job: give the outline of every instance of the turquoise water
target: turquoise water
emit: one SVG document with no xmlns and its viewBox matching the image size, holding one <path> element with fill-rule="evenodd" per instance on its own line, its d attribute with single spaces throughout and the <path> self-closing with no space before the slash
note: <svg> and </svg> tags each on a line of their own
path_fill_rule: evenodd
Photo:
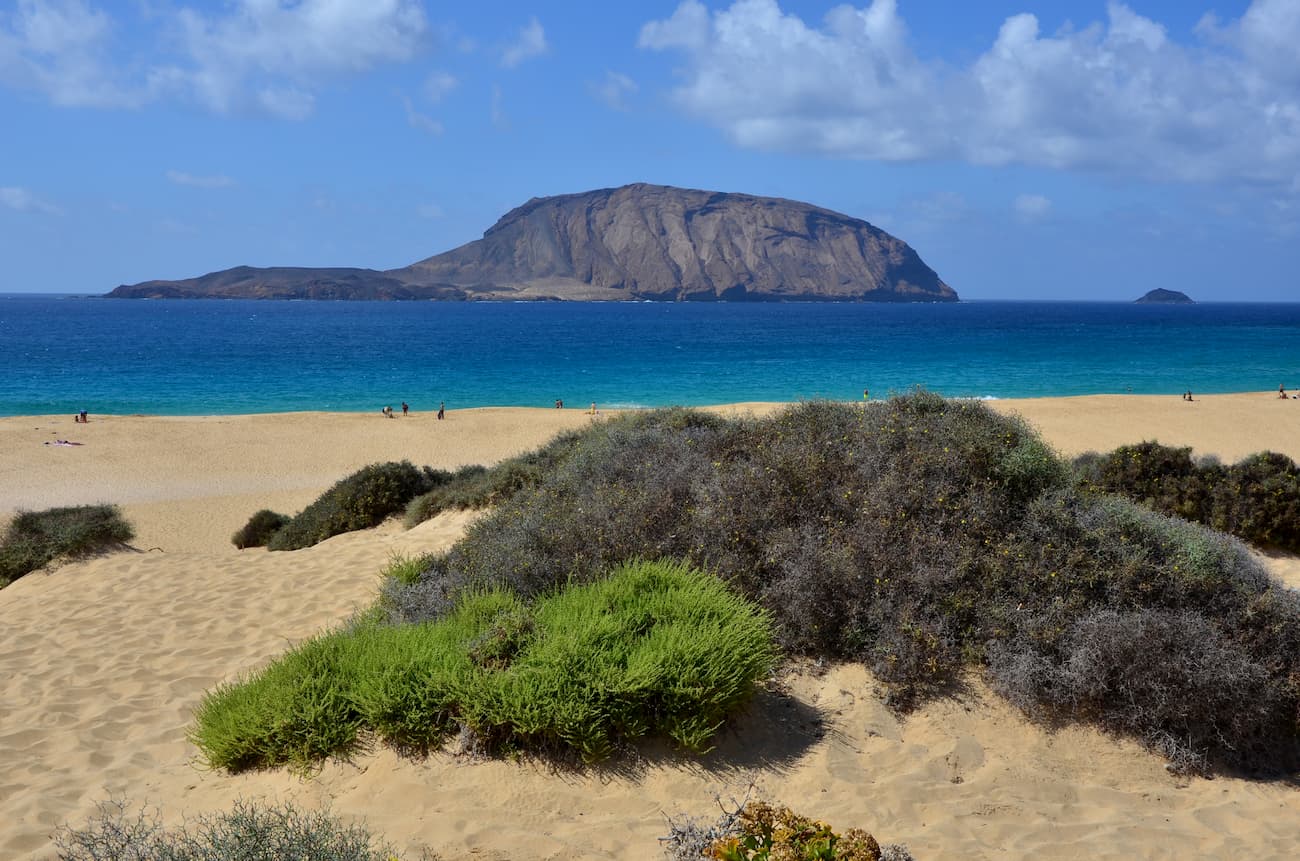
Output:
<svg viewBox="0 0 1300 861">
<path fill-rule="evenodd" d="M 1300 304 L 1212 304 L 1157 306 L 1111 303 L 966 302 L 954 304 L 381 303 L 377 302 L 152 301 L 0 294 L 0 415 L 71 413 L 221 414 L 305 410 L 370 411 L 405 400 L 416 410 L 502 405 L 587 407 L 593 400 L 604 408 L 821 398 L 860 399 L 864 386 L 879 396 L 920 385 L 949 396 L 998 398 L 1117 392 L 1177 394 L 1300 387 Z"/>
</svg>

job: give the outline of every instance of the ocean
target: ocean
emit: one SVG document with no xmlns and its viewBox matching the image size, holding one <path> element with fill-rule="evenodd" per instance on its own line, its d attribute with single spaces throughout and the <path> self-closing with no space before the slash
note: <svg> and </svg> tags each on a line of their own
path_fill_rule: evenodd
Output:
<svg viewBox="0 0 1300 861">
<path fill-rule="evenodd" d="M 864 387 L 876 398 L 920 386 L 951 397 L 1007 398 L 1105 393 L 1182 394 L 1300 388 L 1300 303 L 1161 305 L 1055 302 L 966 302 L 947 304 L 793 303 L 781 304 L 320 302 L 301 301 L 131 300 L 28 294 L 0 294 L 0 416 L 71 413 L 186 415 L 304 411 L 375 411 L 407 401 L 415 411 L 502 405 L 552 407 L 558 398 L 572 408 L 616 408 L 829 398 L 860 401 Z"/>
</svg>

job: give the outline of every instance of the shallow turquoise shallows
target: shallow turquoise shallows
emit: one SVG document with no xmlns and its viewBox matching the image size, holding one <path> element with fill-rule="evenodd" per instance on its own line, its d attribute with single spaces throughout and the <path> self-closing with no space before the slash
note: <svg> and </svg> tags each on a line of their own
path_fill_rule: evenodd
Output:
<svg viewBox="0 0 1300 861">
<path fill-rule="evenodd" d="M 227 414 L 310 410 L 369 411 L 407 401 L 414 410 L 501 405 L 599 407 L 608 408 L 824 398 L 860 400 L 865 387 L 876 397 L 920 385 L 948 396 L 1001 398 L 1123 392 L 1173 394 L 1300 388 L 1300 304 L 1208 304 L 1164 306 L 1106 303 L 965 302 L 956 304 L 403 303 L 399 302 L 155 301 L 0 294 L 0 415 L 63 413 Z"/>
</svg>

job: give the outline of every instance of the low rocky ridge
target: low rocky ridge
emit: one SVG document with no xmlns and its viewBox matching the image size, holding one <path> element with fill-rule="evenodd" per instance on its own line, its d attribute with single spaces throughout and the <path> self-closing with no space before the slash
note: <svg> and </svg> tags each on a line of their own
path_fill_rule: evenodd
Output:
<svg viewBox="0 0 1300 861">
<path fill-rule="evenodd" d="M 397 270 L 240 267 L 187 280 L 146 282 L 118 287 L 107 295 L 128 298 L 240 298 L 509 300 L 528 299 L 706 301 L 957 301 L 957 294 L 904 242 L 859 219 L 803 203 L 780 199 L 640 184 L 532 200 L 504 215 L 481 239 Z"/>
</svg>

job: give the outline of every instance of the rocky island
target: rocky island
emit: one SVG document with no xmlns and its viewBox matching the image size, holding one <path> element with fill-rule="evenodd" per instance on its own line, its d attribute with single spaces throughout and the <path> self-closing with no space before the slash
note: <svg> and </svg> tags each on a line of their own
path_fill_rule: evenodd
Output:
<svg viewBox="0 0 1300 861">
<path fill-rule="evenodd" d="M 1161 288 L 1157 288 L 1150 291 L 1134 302 L 1138 304 L 1194 304 L 1193 300 L 1183 292 Z"/>
<path fill-rule="evenodd" d="M 533 199 L 507 213 L 478 240 L 402 268 L 384 271 L 363 268 L 239 267 L 185 280 L 156 280 L 118 287 L 107 295 L 116 298 L 213 298 L 455 300 L 820 301 L 952 302 L 959 298 L 908 244 L 862 220 L 805 203 L 757 196 L 637 184 L 617 188 Z"/>
</svg>

